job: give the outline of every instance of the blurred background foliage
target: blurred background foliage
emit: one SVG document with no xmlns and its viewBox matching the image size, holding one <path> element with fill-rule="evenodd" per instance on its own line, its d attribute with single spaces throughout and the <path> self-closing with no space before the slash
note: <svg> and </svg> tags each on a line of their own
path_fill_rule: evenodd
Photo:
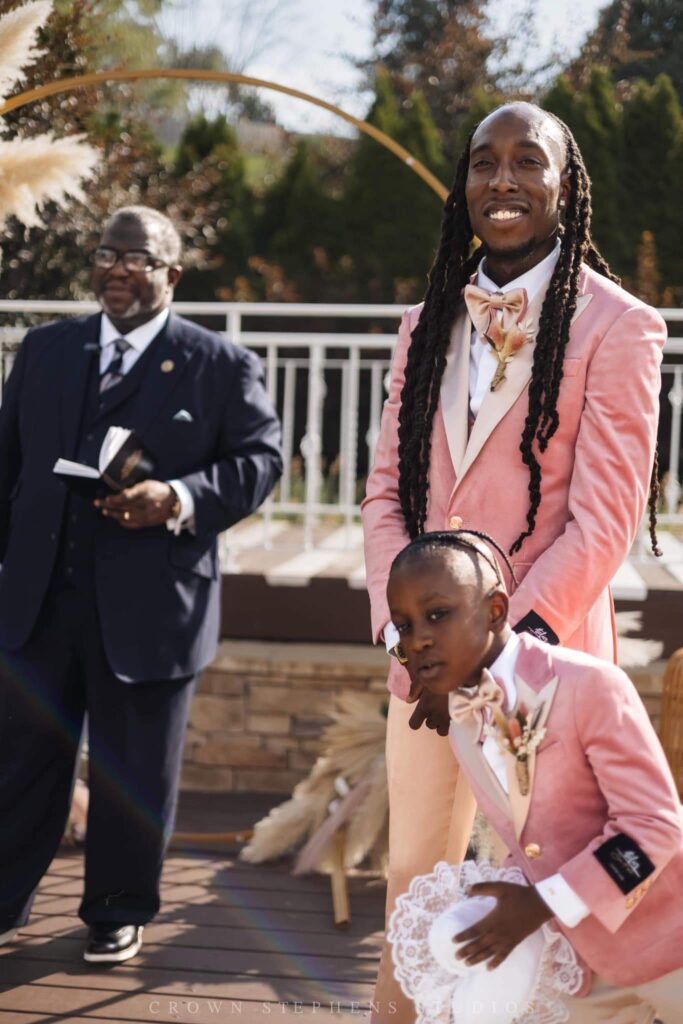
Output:
<svg viewBox="0 0 683 1024">
<path fill-rule="evenodd" d="M 27 233 L 12 225 L 4 237 L 1 297 L 66 298 L 88 295 L 88 253 L 108 212 L 128 202 L 146 202 L 175 218 L 185 239 L 188 268 L 178 298 L 294 301 L 415 302 L 421 298 L 439 232 L 440 201 L 401 163 L 366 136 L 304 135 L 287 132 L 277 124 L 266 94 L 234 87 L 212 92 L 173 81 L 83 89 L 30 105 L 6 117 L 5 136 L 18 128 L 27 136 L 52 128 L 60 134 L 84 133 L 103 150 L 102 169 L 85 205 L 46 210 L 44 227 Z M 605 6 L 578 56 L 563 65 L 529 69 L 524 19 L 518 20 L 518 38 L 498 37 L 487 15 L 487 3 L 476 0 L 374 0 L 374 52 L 356 67 L 375 95 L 366 118 L 404 145 L 449 185 L 459 150 L 473 124 L 507 98 L 531 98 L 561 116 L 574 131 L 594 182 L 594 236 L 625 286 L 657 305 L 683 303 L 683 207 L 680 168 L 683 156 L 683 4 L 678 0 L 614 0 Z M 249 48 L 227 54 L 216 45 L 184 49 L 160 29 L 163 0 L 60 0 L 42 36 L 46 51 L 17 91 L 60 77 L 113 67 L 214 67 L 244 71 L 256 45 L 265 46 L 286 11 L 286 0 L 269 6 Z M 254 18 L 263 0 L 243 0 Z M 15 0 L 0 0 L 0 14 L 16 6 Z"/>
</svg>

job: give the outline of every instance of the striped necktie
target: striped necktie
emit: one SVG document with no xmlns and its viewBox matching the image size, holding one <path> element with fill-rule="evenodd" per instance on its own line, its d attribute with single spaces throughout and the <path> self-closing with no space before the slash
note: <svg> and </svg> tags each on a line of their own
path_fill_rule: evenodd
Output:
<svg viewBox="0 0 683 1024">
<path fill-rule="evenodd" d="M 111 360 L 101 375 L 100 380 L 100 393 L 119 383 L 124 377 L 122 370 L 123 360 L 125 353 L 132 347 L 124 338 L 120 337 L 114 340 L 115 351 Z"/>
</svg>

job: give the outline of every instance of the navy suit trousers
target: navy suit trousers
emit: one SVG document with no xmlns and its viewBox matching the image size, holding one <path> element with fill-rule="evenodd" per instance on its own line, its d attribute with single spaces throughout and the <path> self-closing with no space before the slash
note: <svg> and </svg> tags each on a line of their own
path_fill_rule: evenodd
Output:
<svg viewBox="0 0 683 1024">
<path fill-rule="evenodd" d="M 29 641 L 17 652 L 0 652 L 0 932 L 27 922 L 35 889 L 57 850 L 67 821 L 84 713 L 88 712 L 90 804 L 85 853 L 85 888 L 79 914 L 87 924 L 111 922 L 145 924 L 159 908 L 159 886 L 164 853 L 173 828 L 185 730 L 195 678 L 126 684 L 113 674 L 104 655 L 94 595 L 70 587 L 52 586 Z"/>
</svg>

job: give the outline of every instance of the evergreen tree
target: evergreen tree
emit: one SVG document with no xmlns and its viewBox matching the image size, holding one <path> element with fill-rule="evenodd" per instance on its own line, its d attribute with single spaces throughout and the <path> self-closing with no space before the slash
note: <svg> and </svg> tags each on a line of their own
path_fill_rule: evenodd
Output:
<svg viewBox="0 0 683 1024">
<path fill-rule="evenodd" d="M 221 289 L 228 288 L 236 277 L 245 273 L 253 251 L 254 199 L 246 184 L 244 159 L 232 129 L 222 115 L 210 120 L 199 114 L 187 124 L 177 150 L 174 169 L 179 193 L 187 193 L 186 201 L 176 200 L 180 217 L 185 226 L 185 236 L 194 249 L 197 266 L 188 269 L 178 291 L 180 297 L 198 299 L 218 295 Z M 187 214 L 188 203 L 197 205 L 201 211 L 201 222 Z"/>
<path fill-rule="evenodd" d="M 578 97 L 577 120 L 575 134 L 592 180 L 593 206 L 592 232 L 598 244 L 608 261 L 614 261 L 620 258 L 623 242 L 622 233 L 624 221 L 620 190 L 620 172 L 623 166 L 622 155 L 622 136 L 621 115 L 613 85 L 605 69 L 597 68 L 592 72 L 587 86 Z"/>
<path fill-rule="evenodd" d="M 560 118 L 573 130 L 578 121 L 577 98 L 575 90 L 566 74 L 560 74 L 542 99 L 542 106 Z"/>
<path fill-rule="evenodd" d="M 573 65 L 574 74 L 582 74 L 597 59 L 608 66 L 615 82 L 642 78 L 652 83 L 662 73 L 669 76 L 680 99 L 683 100 L 683 5 L 680 0 L 612 0 L 601 13 L 597 27 L 589 37 L 578 60 Z"/>
<path fill-rule="evenodd" d="M 593 231 L 596 239 L 616 272 L 623 276 L 627 285 L 637 289 L 639 259 L 653 260 L 655 251 L 663 288 L 671 295 L 683 294 L 683 258 L 679 241 L 683 230 L 683 200 L 680 169 L 683 152 L 683 116 L 677 95 L 669 77 L 661 74 L 652 86 L 644 81 L 633 83 L 621 105 L 605 69 L 596 69 L 584 87 L 574 88 L 566 75 L 559 78 L 544 99 L 543 105 L 566 121 L 574 133 L 581 148 L 593 184 Z"/>
<path fill-rule="evenodd" d="M 462 115 L 456 137 L 455 154 L 456 158 L 464 149 L 470 133 L 476 125 L 501 104 L 505 102 L 505 98 L 501 93 L 477 87 L 473 92 L 470 98 L 470 103 L 468 111 Z"/>
<path fill-rule="evenodd" d="M 440 201 L 413 172 L 369 137 L 361 136 L 350 164 L 344 198 L 346 230 L 346 250 L 353 264 L 357 301 L 416 301 L 422 296 L 427 272 L 431 264 L 438 239 L 440 220 Z M 398 141 L 440 177 L 444 177 L 444 163 L 439 147 L 436 131 L 423 98 L 417 93 L 412 96 L 412 106 L 400 110 L 387 73 L 379 71 L 376 82 L 376 98 L 368 116 L 369 121 Z"/>
<path fill-rule="evenodd" d="M 487 0 L 376 0 L 374 20 L 374 52 L 371 60 L 362 66 L 374 75 L 378 65 L 389 71 L 394 91 L 401 100 L 412 98 L 415 91 L 421 92 L 440 135 L 441 145 L 450 158 L 454 159 L 458 146 L 462 120 L 469 110 L 472 96 L 477 89 L 493 88 L 496 79 L 488 67 L 492 57 L 501 57 L 505 43 L 489 37 L 490 27 L 486 17 Z"/>
<path fill-rule="evenodd" d="M 336 297 L 334 293 L 340 271 L 336 265 L 341 249 L 342 228 L 340 201 L 326 191 L 320 160 L 308 141 L 300 139 L 282 175 L 266 192 L 258 225 L 257 252 L 280 268 L 302 301 L 330 300 Z"/>
<path fill-rule="evenodd" d="M 661 276 L 665 285 L 683 288 L 683 257 L 680 240 L 683 229 L 683 189 L 681 183 L 680 165 L 683 154 L 683 115 L 678 97 L 668 76 L 660 75 L 652 86 L 639 82 L 624 107 L 624 153 L 622 202 L 628 206 L 628 217 L 624 218 L 626 274 L 635 274 L 638 246 L 644 231 L 654 234 Z"/>
<path fill-rule="evenodd" d="M 592 73 L 586 87 L 576 91 L 566 76 L 560 76 L 542 100 L 543 107 L 560 117 L 571 129 L 578 143 L 592 181 L 593 201 L 593 235 L 608 261 L 618 264 L 622 257 L 623 237 L 623 211 L 621 205 L 622 132 L 621 113 L 615 92 L 607 72 L 598 67 Z"/>
<path fill-rule="evenodd" d="M 643 231 L 637 257 L 636 295 L 644 301 L 656 307 L 660 301 L 660 291 L 661 277 L 658 271 L 658 265 L 656 247 L 654 236 L 651 231 Z"/>
</svg>

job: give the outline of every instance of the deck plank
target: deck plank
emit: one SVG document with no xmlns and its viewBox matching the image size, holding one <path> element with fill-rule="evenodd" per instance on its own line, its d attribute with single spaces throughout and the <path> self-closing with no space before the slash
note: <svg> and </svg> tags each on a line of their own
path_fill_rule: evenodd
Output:
<svg viewBox="0 0 683 1024">
<path fill-rule="evenodd" d="M 113 1018 L 129 1023 L 155 1021 L 165 1024 L 175 1024 L 179 1021 L 190 1020 L 200 1024 L 214 1024 L 218 1020 L 236 1016 L 250 1024 L 263 1020 L 264 1013 L 262 1003 L 198 998 L 193 995 L 169 997 L 146 993 L 130 995 L 95 989 L 87 990 L 27 985 L 0 993 L 0 1009 L 16 1014 L 14 1024 L 19 1024 L 20 1013 L 41 1014 L 37 1019 L 43 1024 L 61 1021 L 68 1015 L 77 1020 L 97 1020 L 110 1024 Z M 304 1003 L 293 998 L 280 1001 L 280 1006 L 291 1005 L 291 1017 L 304 1017 Z M 335 1020 L 358 1021 L 358 1015 L 350 1011 L 333 1015 Z M 320 1020 L 320 1013 L 310 1011 L 306 1016 Z M 295 1002 L 301 1006 L 301 1012 L 296 1013 Z M 233 1011 L 231 1004 L 241 1008 Z"/>
<path fill-rule="evenodd" d="M 176 902 L 172 899 L 165 900 L 155 921 L 170 920 L 198 925 L 249 928 L 253 926 L 253 921 L 244 909 L 217 903 L 213 895 L 207 895 L 190 903 Z M 261 921 L 263 926 L 278 930 L 323 933 L 329 932 L 332 924 L 332 912 L 330 908 L 319 912 L 294 910 L 261 910 Z M 78 924 L 76 916 L 80 902 L 80 897 L 54 897 L 37 895 L 34 904 L 34 911 L 44 916 L 55 916 L 72 915 Z M 369 920 L 358 915 L 355 900 L 352 904 L 352 920 L 348 934 L 367 933 Z"/>
<path fill-rule="evenodd" d="M 376 959 L 302 954 L 289 935 L 287 941 L 281 943 L 275 938 L 269 951 L 233 949 L 227 950 L 214 948 L 182 946 L 171 942 L 160 945 L 145 942 L 142 956 L 145 963 L 164 969 L 188 972 L 205 971 L 220 974 L 241 974 L 287 978 L 317 978 L 324 981 L 362 981 L 370 984 L 375 977 L 377 966 Z M 83 943 L 80 938 L 20 936 L 11 948 L 31 959 L 70 963 L 80 959 Z M 4 953 L 0 959 L 10 954 Z"/>
<path fill-rule="evenodd" d="M 223 901 L 230 905 L 242 907 L 245 911 L 270 909 L 296 911 L 303 916 L 313 912 L 324 912 L 330 905 L 330 896 L 325 893 L 308 893 L 303 897 L 301 893 L 278 890 L 247 889 L 224 887 L 213 889 L 199 885 L 167 885 L 161 884 L 162 899 L 172 899 L 176 902 L 191 903 L 204 900 Z M 80 896 L 82 886 L 78 880 L 57 879 L 47 884 L 36 898 L 37 910 L 46 900 L 67 896 L 75 897 Z M 372 893 L 354 908 L 354 913 L 357 917 L 374 919 L 381 910 L 384 901 L 379 894 Z"/>
<path fill-rule="evenodd" d="M 296 946 L 301 954 L 378 958 L 381 948 L 381 939 L 379 933 L 351 938 L 348 933 L 329 928 L 322 932 L 304 932 L 293 929 L 283 931 L 272 929 L 236 928 L 217 925 L 213 927 L 170 921 L 166 922 L 157 920 L 145 928 L 144 941 L 158 945 L 172 941 L 175 946 L 193 948 L 210 948 L 226 950 L 265 951 L 272 949 L 275 943 L 289 943 Z M 56 937 L 61 936 L 84 941 L 87 931 L 86 927 L 69 916 L 36 916 L 21 931 L 21 937 Z"/>
<path fill-rule="evenodd" d="M 163 1024 L 223 1022 L 234 1019 L 244 1024 L 262 1024 L 265 1016 L 320 1022 L 324 1016 L 338 1024 L 357 1024 L 360 1016 L 367 1018 L 382 943 L 384 884 L 375 876 L 360 872 L 348 879 L 353 921 L 344 933 L 333 928 L 329 878 L 322 876 L 291 877 L 287 861 L 255 866 L 238 861 L 235 846 L 220 850 L 178 849 L 169 854 L 163 875 L 161 912 L 145 930 L 145 941 L 139 957 L 113 968 L 98 968 L 81 960 L 87 930 L 77 915 L 82 889 L 83 862 L 80 850 L 63 849 L 55 859 L 36 896 L 32 917 L 12 945 L 0 947 L 0 1024 L 103 1024 Z M 185 810 L 205 828 L 238 828 L 255 809 L 245 800 L 221 807 L 200 797 L 197 804 Z"/>
<path fill-rule="evenodd" d="M 121 965 L 113 969 L 97 970 L 81 962 L 69 964 L 65 969 L 62 965 L 21 959 L 18 954 L 15 960 L 0 959 L 0 991 L 29 984 L 50 988 L 100 989 L 115 992 L 144 992 L 151 995 L 191 995 L 202 998 L 239 999 L 254 1002 L 275 1002 L 281 999 L 295 998 L 309 1002 L 320 1001 L 321 996 L 346 1006 L 362 997 L 371 998 L 371 986 L 359 983 L 337 982 L 320 983 L 310 979 L 299 980 L 295 986 L 288 979 L 274 978 L 254 978 L 246 976 L 218 976 L 212 973 L 195 972 L 185 973 L 141 966 L 136 959 L 136 966 Z"/>
</svg>

